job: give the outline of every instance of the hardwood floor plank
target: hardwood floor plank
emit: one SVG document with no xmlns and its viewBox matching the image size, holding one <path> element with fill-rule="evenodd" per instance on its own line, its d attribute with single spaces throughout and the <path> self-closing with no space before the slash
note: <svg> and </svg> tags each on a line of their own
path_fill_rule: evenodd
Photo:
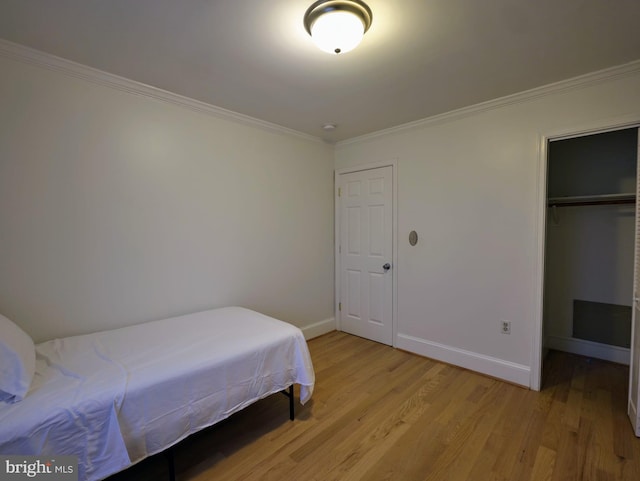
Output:
<svg viewBox="0 0 640 481">
<path fill-rule="evenodd" d="M 582 447 L 578 444 L 578 433 L 566 428 L 561 430 L 558 442 L 558 446 L 556 452 L 556 463 L 551 480 L 556 481 L 575 481 L 583 479 L 583 467 L 577 461 L 579 457 L 579 452 Z"/>
<path fill-rule="evenodd" d="M 330 457 L 334 462 L 325 465 L 326 469 L 318 474 L 319 479 L 341 481 L 353 479 L 360 479 L 373 463 L 380 459 L 407 431 L 411 426 L 431 405 L 428 400 L 428 396 L 433 390 L 433 384 L 424 381 L 441 379 L 440 375 L 445 366 L 441 364 L 434 364 L 414 385 L 408 395 L 400 396 L 388 403 L 378 411 L 377 416 L 368 418 L 369 426 L 363 425 L 361 429 L 354 430 L 351 434 L 335 445 Z"/>
<path fill-rule="evenodd" d="M 530 479 L 538 481 L 551 481 L 556 460 L 556 452 L 543 446 L 540 446 L 537 451 L 535 461 Z"/>
<path fill-rule="evenodd" d="M 455 480 L 464 480 L 469 479 L 477 460 L 483 456 L 483 449 L 493 429 L 499 421 L 507 405 L 507 396 L 509 388 L 503 383 L 497 381 L 489 387 L 482 399 L 475 403 L 476 409 L 469 407 L 469 416 L 465 419 L 459 421 L 464 424 L 463 429 L 459 430 L 456 437 L 449 442 L 447 450 L 439 457 L 431 468 L 431 473 L 424 479 L 433 481 L 446 479 Z"/>
<path fill-rule="evenodd" d="M 560 441 L 563 434 L 562 420 L 565 414 L 566 403 L 554 396 L 552 400 L 548 414 L 545 423 L 543 433 L 542 444 L 548 448 L 557 451 L 559 447 Z"/>
<path fill-rule="evenodd" d="M 533 445 L 527 437 L 533 430 L 529 423 L 530 419 L 538 419 L 533 415 L 535 411 L 535 405 L 529 391 L 524 389 L 511 392 L 507 406 L 501 417 L 496 431 L 499 435 L 499 452 L 492 467 L 492 471 L 498 479 L 521 479 L 524 474 L 530 472 L 533 467 L 537 445 Z M 536 440 L 541 438 L 541 433 L 537 434 Z"/>
<path fill-rule="evenodd" d="M 579 428 L 581 408 L 583 395 L 583 391 L 572 387 L 569 391 L 568 397 L 562 421 L 563 425 L 572 431 L 577 432 Z"/>
</svg>

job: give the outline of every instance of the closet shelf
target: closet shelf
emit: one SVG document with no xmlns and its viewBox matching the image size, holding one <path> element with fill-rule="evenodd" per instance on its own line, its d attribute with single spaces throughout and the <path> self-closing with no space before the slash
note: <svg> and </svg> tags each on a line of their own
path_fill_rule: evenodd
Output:
<svg viewBox="0 0 640 481">
<path fill-rule="evenodd" d="M 636 198 L 635 193 L 619 193 L 617 194 L 610 194 L 596 195 L 580 196 L 562 197 L 548 198 L 548 207 L 563 207 L 576 206 L 599 205 L 631 204 L 635 204 Z"/>
</svg>

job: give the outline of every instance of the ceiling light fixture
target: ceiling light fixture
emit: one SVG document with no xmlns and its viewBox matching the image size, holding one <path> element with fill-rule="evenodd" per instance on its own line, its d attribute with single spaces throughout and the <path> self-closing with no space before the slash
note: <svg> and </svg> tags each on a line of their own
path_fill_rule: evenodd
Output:
<svg viewBox="0 0 640 481">
<path fill-rule="evenodd" d="M 319 0 L 312 4 L 304 14 L 304 26 L 314 42 L 321 50 L 334 54 L 345 53 L 355 48 L 361 41 L 365 32 L 369 29 L 372 21 L 372 11 L 362 0 Z"/>
</svg>

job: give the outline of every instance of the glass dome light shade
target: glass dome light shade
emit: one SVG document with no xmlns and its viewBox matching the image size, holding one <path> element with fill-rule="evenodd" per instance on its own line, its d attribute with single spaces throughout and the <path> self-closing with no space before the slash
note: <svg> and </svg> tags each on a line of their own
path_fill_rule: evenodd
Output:
<svg viewBox="0 0 640 481">
<path fill-rule="evenodd" d="M 335 10 L 323 14 L 316 19 L 311 26 L 311 36 L 314 43 L 323 51 L 334 54 L 344 53 L 354 49 L 362 40 L 365 30 L 365 26 L 360 18 L 352 12 L 347 11 Z"/>
<path fill-rule="evenodd" d="M 313 42 L 323 51 L 333 54 L 337 54 L 350 51 L 358 45 L 371 25 L 373 16 L 370 7 L 362 0 L 317 0 L 306 11 L 303 18 L 304 27 L 311 37 Z"/>
</svg>

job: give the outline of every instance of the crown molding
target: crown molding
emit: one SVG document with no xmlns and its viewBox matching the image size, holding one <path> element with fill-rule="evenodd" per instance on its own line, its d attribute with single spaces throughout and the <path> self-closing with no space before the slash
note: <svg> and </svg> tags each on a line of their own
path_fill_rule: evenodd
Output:
<svg viewBox="0 0 640 481">
<path fill-rule="evenodd" d="M 325 143 L 321 138 L 304 133 L 273 123 L 265 121 L 216 106 L 139 82 L 116 75 L 50 54 L 2 39 L 0 39 L 0 56 L 24 63 L 33 65 L 116 90 L 157 100 L 218 118 L 277 133 L 289 135 L 316 142 Z"/>
<path fill-rule="evenodd" d="M 110 73 L 6 40 L 0 38 L 0 56 L 33 65 L 113 89 L 150 98 L 222 119 L 272 132 L 288 135 L 315 142 L 326 143 L 323 139 L 273 123 L 245 115 Z M 625 77 L 640 72 L 640 59 L 628 63 L 565 80 L 436 115 L 334 143 L 335 148 L 409 130 L 448 122 L 487 111 L 518 103 L 522 103 L 559 92 L 585 87 L 613 79 Z"/>
<path fill-rule="evenodd" d="M 483 102 L 451 111 L 370 133 L 337 142 L 334 146 L 337 148 L 351 144 L 358 143 L 379 137 L 423 127 L 445 123 L 510 105 L 525 102 L 557 93 L 585 87 L 615 79 L 630 76 L 640 72 L 640 59 L 628 63 L 597 71 L 528 90 L 514 94 Z"/>
</svg>

